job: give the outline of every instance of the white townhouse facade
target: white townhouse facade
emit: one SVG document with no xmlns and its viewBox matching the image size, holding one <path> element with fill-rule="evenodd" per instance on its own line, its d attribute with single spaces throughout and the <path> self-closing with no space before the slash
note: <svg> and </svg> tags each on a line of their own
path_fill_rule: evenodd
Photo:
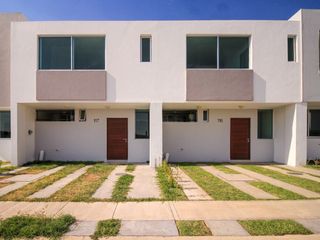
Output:
<svg viewBox="0 0 320 240">
<path fill-rule="evenodd" d="M 304 165 L 307 159 L 320 157 L 320 66 L 319 57 L 320 10 L 301 10 L 286 21 L 97 21 L 68 21 L 40 22 L 26 21 L 21 14 L 2 14 L 0 18 L 0 38 L 5 38 L 6 45 L 0 45 L 0 159 L 11 161 L 15 166 L 38 159 L 40 151 L 44 151 L 46 160 L 72 161 L 93 161 L 143 163 L 149 162 L 152 167 L 162 163 L 163 153 L 169 153 L 171 162 L 276 162 L 291 165 Z"/>
</svg>

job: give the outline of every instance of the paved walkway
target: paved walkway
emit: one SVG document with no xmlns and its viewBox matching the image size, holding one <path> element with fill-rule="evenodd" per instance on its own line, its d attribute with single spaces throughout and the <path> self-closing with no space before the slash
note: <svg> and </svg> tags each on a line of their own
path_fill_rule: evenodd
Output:
<svg viewBox="0 0 320 240">
<path fill-rule="evenodd" d="M 204 222 L 206 223 L 213 235 L 222 236 L 249 236 L 249 233 L 235 220 L 208 220 Z"/>
<path fill-rule="evenodd" d="M 138 199 L 147 198 L 160 198 L 161 193 L 158 184 L 156 177 L 156 170 L 153 168 L 147 165 L 137 165 L 133 173 L 134 177 L 133 183 L 131 184 L 131 188 L 128 194 L 129 199 L 130 198 Z"/>
<path fill-rule="evenodd" d="M 257 199 L 278 199 L 277 197 L 270 194 L 266 192 L 247 183 L 247 181 L 251 181 L 255 179 L 251 178 L 250 178 L 242 174 L 227 174 L 211 166 L 202 166 L 203 169 L 208 172 L 220 179 L 228 183 L 239 190 L 248 194 Z M 229 175 L 234 175 L 232 176 L 227 176 Z M 230 179 L 232 180 L 227 180 Z"/>
<path fill-rule="evenodd" d="M 299 166 L 294 167 L 285 165 L 283 165 L 283 167 L 288 169 L 291 170 L 295 171 L 299 171 L 310 174 L 317 176 L 319 176 L 320 178 L 320 170 L 318 170 L 310 168 Z"/>
<path fill-rule="evenodd" d="M 241 167 L 230 165 L 225 165 L 228 167 L 232 169 L 247 175 L 258 180 L 269 183 L 276 186 L 283 188 L 296 193 L 305 197 L 310 198 L 319 198 L 320 196 L 320 194 L 316 193 L 300 187 L 292 185 L 264 175 L 245 169 Z"/>
<path fill-rule="evenodd" d="M 113 187 L 121 175 L 127 174 L 126 173 L 126 165 L 120 165 L 115 168 L 104 182 L 97 190 L 93 195 L 92 197 L 98 199 L 110 199 L 112 196 Z"/>
<path fill-rule="evenodd" d="M 287 170 L 282 168 L 271 166 L 261 166 L 270 170 L 276 171 L 286 175 L 302 178 L 318 182 L 320 183 L 320 178 L 318 177 L 313 176 L 299 171 L 291 170 Z"/>
<path fill-rule="evenodd" d="M 2 196 L 20 188 L 30 183 L 40 179 L 44 177 L 48 176 L 64 168 L 64 166 L 60 166 L 37 174 L 25 174 L 19 175 L 9 178 L 4 179 L 0 181 L 1 182 L 7 183 L 8 182 L 15 182 L 11 184 L 0 189 L 0 196 Z"/>
<path fill-rule="evenodd" d="M 212 198 L 200 187 L 186 174 L 179 168 L 177 166 L 176 168 L 172 167 L 172 172 L 173 176 L 176 181 L 182 188 L 185 194 L 189 200 L 211 200 Z"/>
<path fill-rule="evenodd" d="M 48 198 L 67 185 L 71 182 L 76 179 L 82 175 L 86 173 L 87 169 L 91 166 L 86 166 L 82 168 L 57 181 L 43 189 L 29 196 L 28 199 L 44 198 Z"/>
</svg>

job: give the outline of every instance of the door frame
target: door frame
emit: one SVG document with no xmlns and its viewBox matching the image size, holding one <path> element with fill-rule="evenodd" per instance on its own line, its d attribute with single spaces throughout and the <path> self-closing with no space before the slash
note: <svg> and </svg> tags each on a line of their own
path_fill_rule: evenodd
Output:
<svg viewBox="0 0 320 240">
<path fill-rule="evenodd" d="M 106 160 L 109 161 L 122 161 L 120 162 L 128 161 L 129 150 L 128 135 L 128 122 L 129 122 L 127 117 L 107 117 L 106 120 L 106 146 Z M 126 121 L 126 158 L 116 159 L 114 159 L 108 158 L 108 119 L 112 119 L 114 120 L 119 119 L 125 119 Z"/>
<path fill-rule="evenodd" d="M 251 118 L 249 117 L 242 117 L 244 118 L 238 117 L 234 117 L 236 118 L 230 118 L 230 137 L 229 141 L 230 145 L 230 160 L 240 161 L 243 160 L 251 160 Z M 248 153 L 248 158 L 233 158 L 232 155 L 232 146 L 231 142 L 232 132 L 232 119 L 247 119 L 248 121 Z"/>
</svg>

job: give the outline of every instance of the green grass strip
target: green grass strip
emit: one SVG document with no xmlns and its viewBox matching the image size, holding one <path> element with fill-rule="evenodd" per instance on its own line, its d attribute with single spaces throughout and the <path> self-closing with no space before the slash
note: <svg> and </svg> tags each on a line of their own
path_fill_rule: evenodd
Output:
<svg viewBox="0 0 320 240">
<path fill-rule="evenodd" d="M 43 172 L 54 168 L 60 165 L 58 163 L 50 162 L 45 162 L 43 163 L 38 163 L 32 164 L 27 167 L 30 167 L 26 169 L 19 172 L 18 171 L 19 176 L 21 174 L 35 174 Z"/>
<path fill-rule="evenodd" d="M 250 165 L 241 165 L 241 167 L 273 178 L 290 184 L 294 185 L 316 192 L 320 193 L 320 184 L 317 182 L 311 180 L 289 175 L 283 174 L 260 166 Z"/>
<path fill-rule="evenodd" d="M 303 167 L 312 168 L 310 169 L 320 170 L 320 165 L 306 165 Z"/>
<path fill-rule="evenodd" d="M 282 188 L 280 187 L 275 186 L 269 183 L 256 181 L 248 181 L 248 183 L 254 186 L 279 198 L 279 199 L 286 200 L 291 200 L 306 199 L 305 197 L 298 194 Z"/>
<path fill-rule="evenodd" d="M 183 191 L 181 187 L 175 180 L 172 175 L 172 172 L 170 167 L 165 161 L 161 166 L 157 168 L 157 176 L 162 195 L 165 200 L 187 200 L 187 198 Z"/>
<path fill-rule="evenodd" d="M 99 221 L 95 232 L 93 236 L 93 239 L 97 239 L 101 237 L 116 236 L 119 232 L 121 225 L 121 221 L 117 219 L 111 219 L 107 220 Z"/>
<path fill-rule="evenodd" d="M 0 237 L 4 239 L 14 239 L 18 238 L 29 239 L 33 239 L 37 237 L 58 238 L 60 237 L 69 230 L 69 226 L 75 222 L 75 218 L 70 215 L 64 215 L 57 218 L 36 217 L 28 216 L 15 216 L 7 219 L 0 222 Z"/>
<path fill-rule="evenodd" d="M 117 165 L 107 165 L 102 163 L 98 163 L 89 168 L 86 173 L 73 181 L 62 189 L 55 193 L 52 197 L 48 198 L 49 201 L 89 201 L 92 199 L 91 197 L 99 187 L 105 180 L 116 166 Z"/>
<path fill-rule="evenodd" d="M 23 201 L 28 200 L 27 197 L 40 190 L 48 186 L 72 173 L 78 169 L 84 166 L 83 164 L 69 164 L 71 165 L 67 165 L 63 168 L 57 172 L 50 175 L 34 182 L 32 182 L 25 186 L 21 188 L 9 193 L 5 195 L 0 198 L 1 201 Z"/>
<path fill-rule="evenodd" d="M 212 164 L 212 166 L 215 166 L 213 167 L 227 174 L 238 174 L 240 173 L 236 171 L 223 165 L 224 164 Z"/>
<path fill-rule="evenodd" d="M 208 172 L 197 166 L 181 166 L 181 170 L 182 169 L 202 188 L 214 199 L 217 200 L 252 200 L 255 199 L 251 196 L 235 188 L 226 182 L 214 176 Z"/>
<path fill-rule="evenodd" d="M 129 164 L 131 165 L 127 165 L 126 170 L 126 172 L 133 172 L 135 170 L 136 166 L 137 165 Z"/>
<path fill-rule="evenodd" d="M 270 235 L 277 236 L 291 234 L 301 234 L 305 235 L 308 234 L 312 234 L 312 232 L 304 227 L 300 224 L 292 220 L 241 220 L 243 221 L 239 221 L 239 222 L 250 235 L 258 236 L 261 235 Z"/>
<path fill-rule="evenodd" d="M 124 201 L 127 199 L 127 195 L 130 189 L 130 186 L 133 181 L 134 178 L 135 177 L 129 174 L 125 174 L 120 177 L 116 183 L 113 189 L 112 196 L 112 200 L 115 201 Z"/>
<path fill-rule="evenodd" d="M 175 222 L 178 229 L 180 237 L 181 236 L 211 236 L 212 234 L 209 228 L 208 228 L 203 220 L 192 221 L 190 220 L 180 220 Z"/>
</svg>

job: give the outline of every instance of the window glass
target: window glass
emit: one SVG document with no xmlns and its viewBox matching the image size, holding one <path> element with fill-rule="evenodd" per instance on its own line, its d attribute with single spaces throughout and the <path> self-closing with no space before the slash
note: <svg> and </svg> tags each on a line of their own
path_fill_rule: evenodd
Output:
<svg viewBox="0 0 320 240">
<path fill-rule="evenodd" d="M 217 68 L 217 38 L 215 37 L 208 37 L 202 36 L 200 37 L 187 37 L 187 68 Z"/>
<path fill-rule="evenodd" d="M 105 38 L 103 37 L 73 37 L 73 55 L 74 53 L 73 68 L 76 69 L 105 69 Z"/>
<path fill-rule="evenodd" d="M 0 138 L 11 138 L 11 128 L 10 115 L 10 111 L 0 111 Z"/>
<path fill-rule="evenodd" d="M 203 121 L 209 121 L 209 110 L 203 110 Z"/>
<path fill-rule="evenodd" d="M 249 38 L 247 37 L 219 37 L 219 68 L 249 68 Z"/>
<path fill-rule="evenodd" d="M 309 127 L 309 136 L 320 136 L 320 110 L 309 110 L 310 114 Z"/>
<path fill-rule="evenodd" d="M 196 122 L 197 120 L 197 110 L 166 110 L 164 111 L 163 112 L 163 121 L 166 122 Z"/>
<path fill-rule="evenodd" d="M 273 110 L 258 110 L 258 138 L 261 139 L 272 139 L 273 137 Z"/>
<path fill-rule="evenodd" d="M 288 37 L 288 44 L 287 42 L 288 48 L 288 61 L 295 61 L 295 38 L 293 37 Z"/>
<path fill-rule="evenodd" d="M 139 139 L 149 138 L 149 111 L 147 110 L 136 110 L 135 115 L 135 137 Z"/>
<path fill-rule="evenodd" d="M 74 121 L 74 110 L 37 110 L 36 113 L 36 120 L 39 121 Z"/>
<path fill-rule="evenodd" d="M 69 37 L 40 37 L 39 40 L 39 69 L 70 69 L 71 67 L 71 38 Z"/>
<path fill-rule="evenodd" d="M 141 61 L 144 62 L 150 62 L 151 60 L 151 38 L 149 37 L 141 37 Z"/>
</svg>

